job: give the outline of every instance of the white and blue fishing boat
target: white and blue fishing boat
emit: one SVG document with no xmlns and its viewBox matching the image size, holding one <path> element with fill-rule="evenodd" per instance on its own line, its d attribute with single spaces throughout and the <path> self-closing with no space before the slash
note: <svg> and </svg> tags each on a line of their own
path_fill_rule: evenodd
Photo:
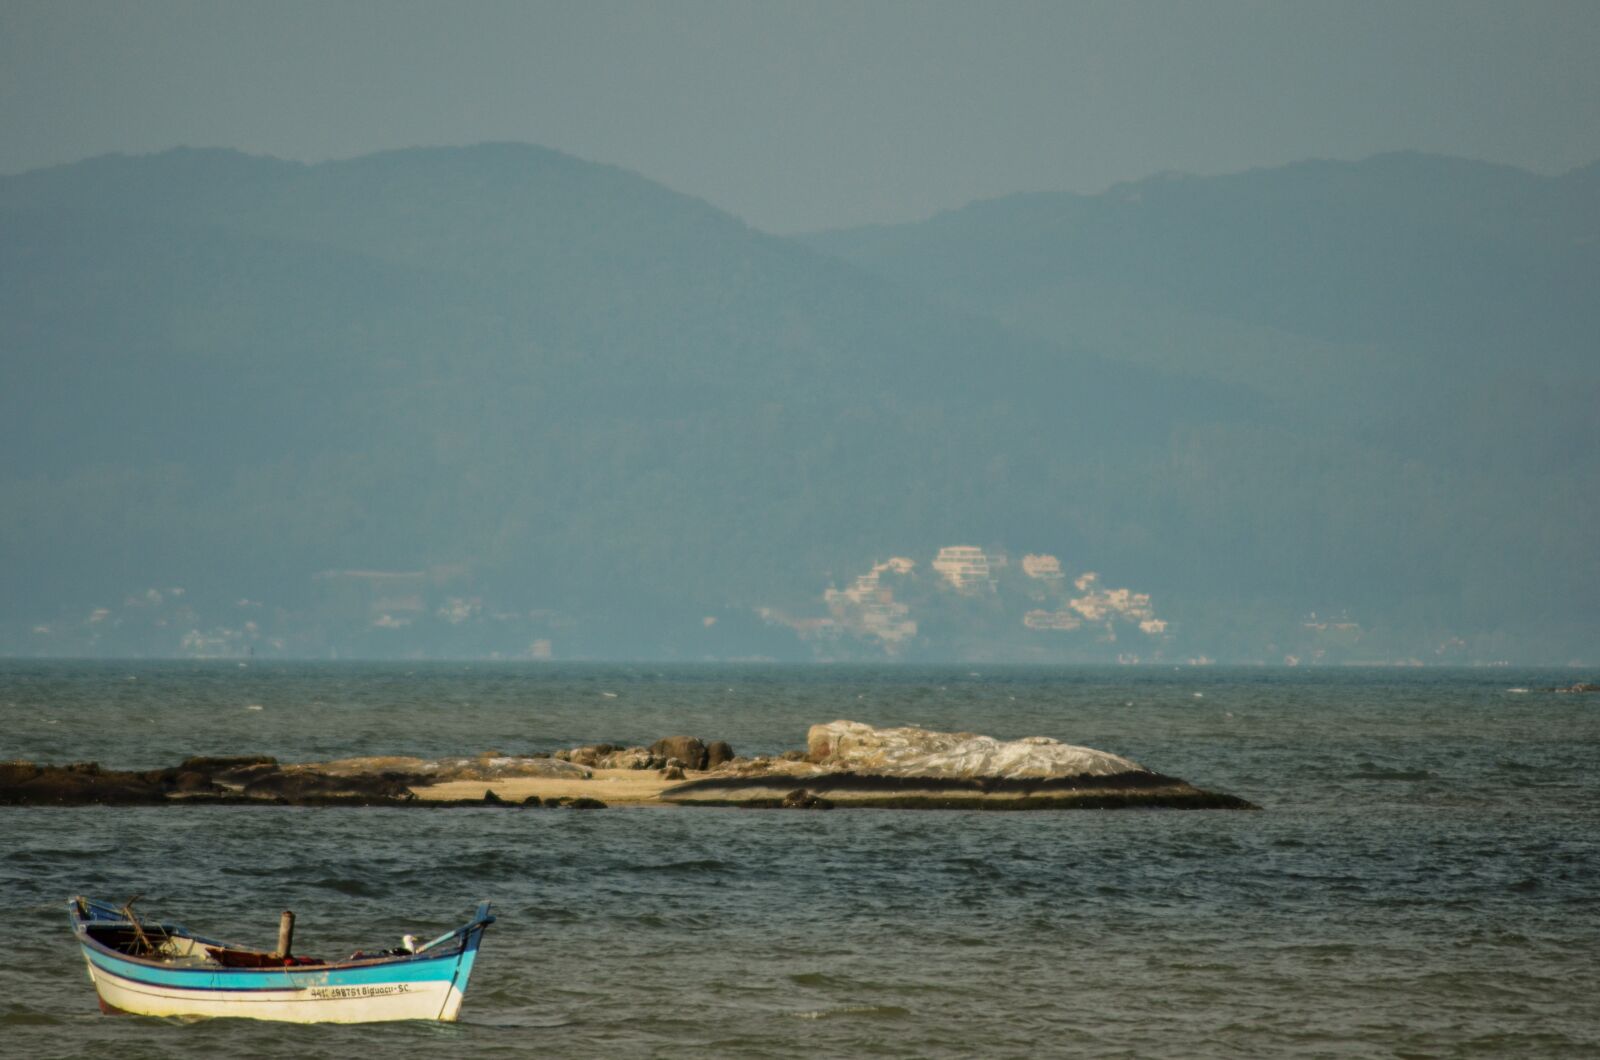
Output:
<svg viewBox="0 0 1600 1060">
<path fill-rule="evenodd" d="M 251 1018 L 306 1023 L 353 1023 L 419 1019 L 447 1021 L 457 1020 L 483 932 L 494 921 L 488 901 L 480 904 L 470 922 L 420 945 L 409 935 L 402 946 L 376 953 L 356 952 L 344 960 L 327 961 L 290 954 L 294 915 L 284 913 L 277 951 L 268 953 L 231 945 L 192 932 L 180 925 L 143 920 L 131 908 L 75 896 L 69 903 L 70 920 L 104 1011 L 158 1016 Z"/>
</svg>

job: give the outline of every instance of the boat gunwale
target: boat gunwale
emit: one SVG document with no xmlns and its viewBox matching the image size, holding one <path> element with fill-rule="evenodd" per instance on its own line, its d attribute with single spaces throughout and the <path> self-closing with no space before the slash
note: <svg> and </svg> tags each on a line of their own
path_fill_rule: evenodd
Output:
<svg viewBox="0 0 1600 1060">
<path fill-rule="evenodd" d="M 323 973 L 331 970 L 362 969 L 376 966 L 410 964 L 459 958 L 467 947 L 470 935 L 475 930 L 483 930 L 497 918 L 484 914 L 430 942 L 423 951 L 406 954 L 377 955 L 312 964 L 271 967 L 227 967 L 228 974 L 279 975 L 301 973 Z M 121 962 L 171 972 L 192 972 L 198 975 L 212 975 L 219 969 L 208 966 L 182 966 L 171 961 L 128 954 L 105 944 L 92 936 L 89 931 L 90 925 L 122 926 L 131 927 L 133 922 L 125 918 L 116 920 L 85 919 L 80 911 L 84 906 L 112 911 L 112 906 L 76 895 L 68 903 L 73 929 L 80 946 Z M 236 952 L 261 952 L 237 946 L 191 932 L 181 924 L 156 922 L 155 926 L 166 936 L 182 938 Z"/>
</svg>

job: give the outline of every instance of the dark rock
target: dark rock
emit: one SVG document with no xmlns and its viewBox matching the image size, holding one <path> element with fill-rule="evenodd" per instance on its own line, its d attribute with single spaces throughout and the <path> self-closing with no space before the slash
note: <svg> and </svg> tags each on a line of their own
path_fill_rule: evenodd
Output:
<svg viewBox="0 0 1600 1060">
<path fill-rule="evenodd" d="M 660 739 L 650 746 L 649 750 L 652 754 L 680 760 L 686 769 L 701 770 L 707 769 L 708 750 L 705 744 L 696 737 L 679 735 Z"/>
<path fill-rule="evenodd" d="M 830 806 L 917 809 L 1033 810 L 1145 808 L 1258 810 L 1256 805 L 1235 796 L 1198 789 L 1180 780 L 1141 769 L 1115 775 L 1083 775 L 1048 778 L 955 777 L 890 776 L 824 772 L 802 777 L 791 773 L 714 774 L 677 785 L 661 793 L 661 801 L 681 805 L 771 807 L 807 807 L 810 798 Z M 786 789 L 796 780 L 801 780 L 805 788 Z"/>
<path fill-rule="evenodd" d="M 185 770 L 180 769 L 172 779 L 169 790 L 185 794 L 219 794 L 223 789 L 213 782 L 208 775 L 202 772 Z"/>
<path fill-rule="evenodd" d="M 277 766 L 278 762 L 274 757 L 261 755 L 251 756 L 193 756 L 182 761 L 177 768 L 180 771 L 190 771 L 210 776 L 220 773 L 252 766 Z"/>
<path fill-rule="evenodd" d="M 163 784 L 141 773 L 103 770 L 97 763 L 88 762 L 59 766 L 41 766 L 30 763 L 7 763 L 0 772 L 0 804 L 30 805 L 143 804 L 161 802 L 165 796 Z"/>
<path fill-rule="evenodd" d="M 482 801 L 486 804 L 491 805 L 509 805 L 506 801 L 499 796 L 491 789 L 486 789 L 484 793 Z"/>
<path fill-rule="evenodd" d="M 0 762 L 0 789 L 10 788 L 31 780 L 41 775 L 43 768 L 31 762 L 22 761 Z"/>
<path fill-rule="evenodd" d="M 724 741 L 716 741 L 708 746 L 706 769 L 716 769 L 721 765 L 735 759 L 736 755 L 731 745 Z"/>
<path fill-rule="evenodd" d="M 278 774 L 283 772 L 277 764 L 258 763 L 258 764 L 243 766 L 210 774 L 213 781 L 232 787 L 241 788 L 261 778 Z"/>
<path fill-rule="evenodd" d="M 832 809 L 834 805 L 830 800 L 815 795 L 806 789 L 802 788 L 789 792 L 783 799 L 781 804 L 782 808 L 798 809 L 812 809 L 825 810 Z"/>
<path fill-rule="evenodd" d="M 540 797 L 536 795 L 529 795 L 523 800 L 522 805 L 526 807 L 538 807 L 542 805 Z"/>
<path fill-rule="evenodd" d="M 585 809 L 600 809 L 607 808 L 607 804 L 600 800 L 587 797 L 576 797 L 565 802 L 567 808 L 578 810 Z"/>
<path fill-rule="evenodd" d="M 273 771 L 244 785 L 243 794 L 256 798 L 283 797 L 293 802 L 308 798 L 332 796 L 404 800 L 412 796 L 409 785 L 417 779 L 404 774 L 390 773 L 367 775 L 336 776 L 309 770 Z"/>
</svg>

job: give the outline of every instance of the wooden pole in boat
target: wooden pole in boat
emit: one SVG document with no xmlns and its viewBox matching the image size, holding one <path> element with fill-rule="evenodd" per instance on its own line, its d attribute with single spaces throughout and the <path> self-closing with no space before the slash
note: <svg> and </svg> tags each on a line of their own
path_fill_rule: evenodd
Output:
<svg viewBox="0 0 1600 1060">
<path fill-rule="evenodd" d="M 129 899 L 122 909 L 122 913 L 129 923 L 134 934 L 137 953 L 141 956 L 148 956 L 155 953 L 156 947 L 152 944 L 133 909 L 133 904 L 140 899 L 143 895 L 136 895 Z"/>
<path fill-rule="evenodd" d="M 291 953 L 295 916 L 292 911 L 285 910 L 281 916 L 278 937 L 278 942 L 275 956 L 288 958 Z"/>
</svg>

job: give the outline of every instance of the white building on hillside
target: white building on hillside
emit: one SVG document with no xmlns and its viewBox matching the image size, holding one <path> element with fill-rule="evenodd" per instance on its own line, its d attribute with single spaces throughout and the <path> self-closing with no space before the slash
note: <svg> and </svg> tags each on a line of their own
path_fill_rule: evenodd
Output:
<svg viewBox="0 0 1600 1060">
<path fill-rule="evenodd" d="M 858 576 L 849 588 L 842 590 L 829 588 L 824 596 L 835 622 L 858 636 L 876 637 L 888 649 L 914 638 L 918 629 L 916 621 L 909 618 L 909 606 L 895 600 L 891 589 L 880 580 L 883 573 L 910 574 L 915 562 L 903 557 L 892 557 L 888 561 L 874 565 L 868 573 Z"/>
<path fill-rule="evenodd" d="M 1021 562 L 1023 571 L 1029 578 L 1051 582 L 1064 580 L 1064 574 L 1059 560 L 1056 556 L 1047 554 L 1025 554 Z"/>
<path fill-rule="evenodd" d="M 990 560 L 981 548 L 970 546 L 948 546 L 941 548 L 931 566 L 956 589 L 963 592 L 977 592 L 994 589 Z"/>
</svg>

